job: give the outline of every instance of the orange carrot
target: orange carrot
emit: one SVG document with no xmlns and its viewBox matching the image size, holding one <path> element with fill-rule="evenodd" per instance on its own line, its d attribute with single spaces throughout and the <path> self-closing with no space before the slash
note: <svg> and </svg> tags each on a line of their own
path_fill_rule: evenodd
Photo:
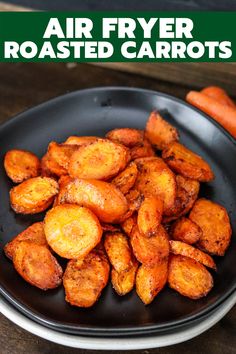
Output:
<svg viewBox="0 0 236 354">
<path fill-rule="evenodd" d="M 205 88 L 200 92 L 216 100 L 220 103 L 228 106 L 234 108 L 236 108 L 236 105 L 231 98 L 227 95 L 226 91 L 221 88 L 217 86 L 210 86 Z"/>
<path fill-rule="evenodd" d="M 222 104 L 218 102 L 214 99 L 200 92 L 194 91 L 190 91 L 186 97 L 187 102 L 193 105 L 204 112 L 210 116 L 220 124 L 236 139 L 236 109 Z"/>
</svg>

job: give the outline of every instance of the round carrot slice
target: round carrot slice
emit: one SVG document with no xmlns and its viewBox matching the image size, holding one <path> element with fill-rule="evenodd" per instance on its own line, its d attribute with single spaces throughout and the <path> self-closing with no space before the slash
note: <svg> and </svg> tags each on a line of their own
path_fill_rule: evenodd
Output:
<svg viewBox="0 0 236 354">
<path fill-rule="evenodd" d="M 136 273 L 138 268 L 138 262 L 134 259 L 132 266 L 129 269 L 119 272 L 114 269 L 112 269 L 111 273 L 111 277 L 112 285 L 118 295 L 122 296 L 125 295 L 130 292 L 133 288 L 135 284 Z"/>
<path fill-rule="evenodd" d="M 158 197 L 163 201 L 164 205 L 163 206 L 164 208 L 163 211 L 165 215 L 173 206 L 175 201 L 176 193 L 176 184 L 175 177 L 172 171 L 168 167 L 162 159 L 157 157 L 150 157 L 148 158 L 142 158 L 135 160 L 139 171 L 139 173 L 134 187 L 146 196 L 151 195 Z"/>
<path fill-rule="evenodd" d="M 163 218 L 163 222 L 169 222 L 177 219 L 181 216 L 185 215 L 190 211 L 194 204 L 197 199 L 200 187 L 200 185 L 199 181 L 195 181 L 195 180 L 184 177 L 180 175 L 177 175 L 176 178 L 177 189 L 175 201 L 173 207 L 168 210 L 166 214 Z"/>
<path fill-rule="evenodd" d="M 213 279 L 211 275 L 203 265 L 196 261 L 188 257 L 180 255 L 172 255 L 170 258 L 169 263 L 168 282 L 170 287 L 178 292 L 182 295 L 188 297 L 192 299 L 198 299 L 207 295 L 213 286 Z"/>
<path fill-rule="evenodd" d="M 42 245 L 47 247 L 47 242 L 44 231 L 44 226 L 43 222 L 36 222 L 23 231 L 15 237 L 8 243 L 5 245 L 4 250 L 5 253 L 8 258 L 12 259 L 14 253 L 17 246 L 18 242 L 23 241 L 27 241 L 32 242 L 36 244 Z"/>
<path fill-rule="evenodd" d="M 53 141 L 49 144 L 47 153 L 50 159 L 53 161 L 62 168 L 66 170 L 67 171 L 70 159 L 72 155 L 78 148 L 78 146 L 76 145 L 68 144 L 59 144 Z"/>
<path fill-rule="evenodd" d="M 133 227 L 137 225 L 137 216 L 136 214 L 132 214 L 131 216 L 124 221 L 121 225 L 122 230 L 124 231 L 126 235 L 130 237 L 131 233 L 132 233 Z"/>
<path fill-rule="evenodd" d="M 123 215 L 127 212 L 128 208 L 128 204 L 126 199 L 119 189 L 116 188 L 113 184 L 102 181 L 94 180 L 80 179 L 76 179 L 68 184 L 67 188 L 66 201 L 70 203 L 81 205 L 87 207 L 93 211 L 98 217 L 102 221 L 108 223 L 114 223 L 119 221 Z"/>
<path fill-rule="evenodd" d="M 129 192 L 129 191 L 133 186 L 136 180 L 138 174 L 137 165 L 133 162 L 131 162 L 126 168 L 125 170 L 124 170 L 114 178 L 111 182 L 113 184 L 118 188 L 120 189 L 123 194 L 125 194 Z"/>
<path fill-rule="evenodd" d="M 37 177 L 40 172 L 40 161 L 37 156 L 32 153 L 28 151 L 15 149 L 7 152 L 4 159 L 4 166 L 7 174 L 10 179 L 15 183 L 20 183 L 30 178 Z"/>
<path fill-rule="evenodd" d="M 17 271 L 26 281 L 35 286 L 43 290 L 52 289 L 57 287 L 61 284 L 62 278 L 62 269 L 58 263 L 56 259 L 51 253 L 47 247 L 40 245 L 27 241 L 19 241 L 13 255 L 13 262 L 14 266 Z"/>
<path fill-rule="evenodd" d="M 201 157 L 181 144 L 176 142 L 173 142 L 163 151 L 162 156 L 163 158 L 170 167 L 172 169 L 177 173 L 181 174 L 185 177 L 200 181 L 201 182 L 206 182 L 210 181 L 214 179 L 214 175 L 212 170 L 208 163 Z"/>
<path fill-rule="evenodd" d="M 98 140 L 99 138 L 95 136 L 69 136 L 64 143 L 64 144 L 71 145 L 75 145 L 79 146 L 92 143 L 93 142 Z"/>
<path fill-rule="evenodd" d="M 127 148 L 120 144 L 115 143 L 106 139 L 100 139 L 90 144 L 80 146 L 77 151 L 72 154 L 69 164 L 68 171 L 71 177 L 86 178 L 91 179 L 106 180 L 114 176 L 119 172 L 125 168 L 128 162 L 129 158 L 129 152 Z"/>
<path fill-rule="evenodd" d="M 222 206 L 218 204 L 204 198 L 200 198 L 202 199 L 197 200 L 193 207 L 192 211 L 190 213 L 189 218 L 199 226 L 202 230 L 202 234 L 197 244 L 202 250 L 207 252 L 213 255 L 222 256 L 224 255 L 230 243 L 232 233 L 232 229 L 230 224 L 230 220 L 226 209 Z"/>
<path fill-rule="evenodd" d="M 101 250 L 94 249 L 93 251 L 88 254 L 85 258 L 81 260 L 75 259 L 69 261 L 65 272 L 63 278 L 63 284 L 65 289 L 66 297 L 66 301 L 75 306 L 82 307 L 91 307 L 98 299 L 103 289 L 107 284 L 109 277 L 109 264 L 104 254 Z"/>
<path fill-rule="evenodd" d="M 31 178 L 14 187 L 10 191 L 10 197 L 11 205 L 13 209 L 16 213 L 27 214 L 33 214 L 41 212 L 47 209 L 53 201 L 53 197 L 58 193 L 58 184 L 53 178 L 45 177 L 34 177 L 36 178 Z"/>
<path fill-rule="evenodd" d="M 170 240 L 170 252 L 174 254 L 178 254 L 192 258 L 206 266 L 215 270 L 216 270 L 216 265 L 212 257 L 196 248 L 181 241 L 178 241 Z"/>
<path fill-rule="evenodd" d="M 142 144 L 144 132 L 141 130 L 129 128 L 118 128 L 111 131 L 106 134 L 106 137 L 113 141 L 120 143 L 130 148 L 135 146 L 138 145 Z"/>
<path fill-rule="evenodd" d="M 148 140 L 144 138 L 143 142 L 139 145 L 135 146 L 134 147 L 130 149 L 131 159 L 132 160 L 134 160 L 140 158 L 147 157 L 151 157 L 155 156 L 155 152 L 152 146 Z"/>
<path fill-rule="evenodd" d="M 54 207 L 61 204 L 65 203 L 66 200 L 67 186 L 73 179 L 68 175 L 62 175 L 58 181 L 59 187 L 59 192 L 55 198 L 54 200 L 53 207 Z"/>
<path fill-rule="evenodd" d="M 151 266 L 142 264 L 139 268 L 136 277 L 136 290 L 138 295 L 144 304 L 147 305 L 151 303 L 158 294 L 163 288 L 167 282 L 168 268 L 168 259 L 163 259 Z"/>
<path fill-rule="evenodd" d="M 104 246 L 111 264 L 114 268 L 115 270 L 119 272 L 124 271 L 130 268 L 133 264 L 133 256 L 132 251 L 127 238 L 122 232 L 118 232 L 112 233 L 113 232 L 108 232 L 105 236 Z"/>
<path fill-rule="evenodd" d="M 172 126 L 172 125 L 162 118 L 160 114 L 156 111 L 155 111 L 150 114 L 150 115 L 146 125 L 146 131 L 145 129 L 146 137 L 148 138 L 152 145 L 154 145 L 157 149 L 162 150 L 174 141 L 178 141 L 179 139 L 179 134 L 176 128 Z"/>
<path fill-rule="evenodd" d="M 62 257 L 70 259 L 77 258 L 83 258 L 100 242 L 102 235 L 102 228 L 95 214 L 87 208 L 78 206 L 76 205 L 64 204 L 55 207 L 48 211 L 44 220 L 45 226 L 45 234 L 49 245 L 56 253 Z"/>
<path fill-rule="evenodd" d="M 163 207 L 163 201 L 159 198 L 151 196 L 147 196 L 149 197 L 145 197 L 144 201 L 142 203 L 138 212 L 137 222 L 139 230 L 144 236 L 149 237 L 155 235 L 158 230 L 160 224 L 162 219 Z"/>
<path fill-rule="evenodd" d="M 41 174 L 42 176 L 51 177 L 56 177 L 69 174 L 68 173 L 67 170 L 63 167 L 59 165 L 56 161 L 51 158 L 47 152 L 42 158 L 41 161 Z"/>
<path fill-rule="evenodd" d="M 189 219 L 185 217 L 182 217 L 176 221 L 171 227 L 171 235 L 174 240 L 180 241 L 184 242 L 188 244 L 193 244 L 197 242 L 200 238 L 202 235 L 202 231 L 200 227 L 195 223 Z"/>
<path fill-rule="evenodd" d="M 151 265 L 155 264 L 162 259 L 167 258 L 169 254 L 169 242 L 168 235 L 162 225 L 160 225 L 157 232 L 154 236 L 148 238 L 142 235 L 139 231 L 137 225 L 133 228 L 131 236 L 131 244 L 134 254 L 138 261 L 144 264 Z"/>
</svg>

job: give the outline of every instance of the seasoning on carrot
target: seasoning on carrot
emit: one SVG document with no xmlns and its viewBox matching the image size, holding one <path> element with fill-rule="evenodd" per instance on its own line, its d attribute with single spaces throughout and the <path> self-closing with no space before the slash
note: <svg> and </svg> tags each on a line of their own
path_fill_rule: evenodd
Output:
<svg viewBox="0 0 236 354">
<path fill-rule="evenodd" d="M 218 101 L 218 103 L 234 108 L 236 108 L 236 104 L 234 102 L 228 95 L 225 90 L 217 86 L 210 86 L 205 88 L 200 92 Z"/>
<path fill-rule="evenodd" d="M 186 97 L 187 102 L 193 105 L 204 112 L 210 116 L 220 124 L 236 139 L 236 109 L 222 104 L 218 102 L 214 99 L 200 92 L 194 91 L 190 91 Z"/>
</svg>

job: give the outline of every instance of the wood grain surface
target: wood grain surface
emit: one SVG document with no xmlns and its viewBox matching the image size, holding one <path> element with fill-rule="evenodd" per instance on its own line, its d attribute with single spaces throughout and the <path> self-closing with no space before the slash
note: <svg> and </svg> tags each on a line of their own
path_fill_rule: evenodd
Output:
<svg viewBox="0 0 236 354">
<path fill-rule="evenodd" d="M 234 96 L 236 96 L 236 63 L 140 63 L 123 63 L 120 62 L 116 63 L 93 63 L 97 65 L 120 71 L 134 73 L 166 81 L 183 85 L 188 85 L 194 88 L 201 88 L 210 85 L 218 85 L 224 88 L 229 93 Z"/>
<path fill-rule="evenodd" d="M 79 89 L 99 86 L 116 85 L 147 88 L 160 91 L 184 98 L 190 86 L 183 85 L 145 77 L 128 73 L 124 73 L 99 67 L 82 64 L 45 64 L 31 63 L 3 64 L 0 64 L 0 123 L 14 115 L 24 110 L 48 99 L 64 93 Z M 125 352 L 131 354 L 135 353 L 150 354 L 177 354 L 181 353 L 188 354 L 232 354 L 236 353 L 236 306 L 219 323 L 205 333 L 190 341 L 170 347 L 159 349 L 135 351 Z M 0 354 L 23 354 L 27 353 L 34 354 L 80 354 L 103 353 L 100 351 L 89 351 L 69 348 L 54 344 L 39 338 L 23 330 L 0 315 Z"/>
</svg>

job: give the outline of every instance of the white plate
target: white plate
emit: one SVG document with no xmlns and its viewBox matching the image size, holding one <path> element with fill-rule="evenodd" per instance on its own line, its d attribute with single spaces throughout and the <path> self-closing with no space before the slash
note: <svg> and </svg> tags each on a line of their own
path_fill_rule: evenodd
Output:
<svg viewBox="0 0 236 354">
<path fill-rule="evenodd" d="M 1 297 L 0 300 L 0 312 L 10 320 L 24 329 L 38 336 L 58 344 L 76 348 L 104 350 L 132 350 L 156 348 L 172 345 L 186 341 L 195 337 L 206 331 L 223 318 L 236 302 L 236 292 L 228 298 L 224 303 L 215 310 L 212 311 L 207 318 L 188 327 L 176 330 L 172 333 L 160 334 L 146 336 L 119 338 L 100 338 L 84 336 L 80 336 L 61 333 L 38 324 L 28 318 L 19 312 Z"/>
</svg>

